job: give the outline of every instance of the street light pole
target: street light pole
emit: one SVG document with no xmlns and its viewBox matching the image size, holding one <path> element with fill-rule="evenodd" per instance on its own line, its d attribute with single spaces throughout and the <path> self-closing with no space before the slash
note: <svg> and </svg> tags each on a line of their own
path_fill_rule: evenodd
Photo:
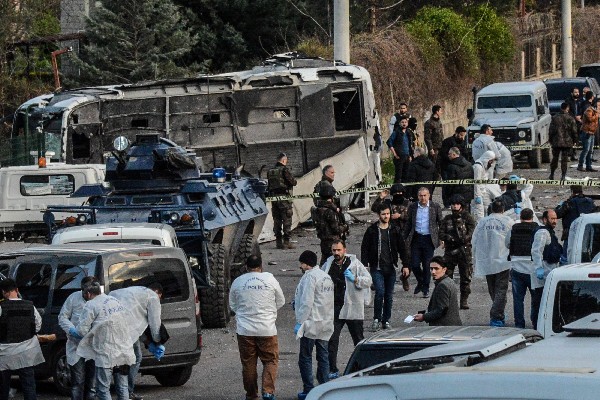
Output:
<svg viewBox="0 0 600 400">
<path fill-rule="evenodd" d="M 561 32 L 562 42 L 562 77 L 573 77 L 573 54 L 572 35 L 571 12 L 571 0 L 562 0 L 562 28 Z"/>
<path fill-rule="evenodd" d="M 334 59 L 339 60 L 345 63 L 350 63 L 350 52 L 349 17 L 349 0 L 334 0 Z"/>
</svg>

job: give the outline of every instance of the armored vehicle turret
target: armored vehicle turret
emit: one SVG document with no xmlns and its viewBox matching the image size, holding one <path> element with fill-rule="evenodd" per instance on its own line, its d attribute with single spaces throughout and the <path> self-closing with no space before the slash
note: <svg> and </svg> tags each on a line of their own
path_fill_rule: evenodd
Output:
<svg viewBox="0 0 600 400">
<path fill-rule="evenodd" d="M 43 218 L 49 227 L 50 237 L 61 227 L 90 224 L 136 222 L 167 223 L 175 229 L 179 245 L 187 253 L 200 296 L 203 324 L 208 327 L 225 327 L 230 317 L 228 301 L 230 282 L 242 273 L 247 256 L 259 253 L 257 241 L 267 215 L 267 208 L 264 201 L 265 182 L 255 178 L 239 178 L 219 167 L 208 173 L 202 172 L 195 154 L 189 152 L 157 134 L 137 134 L 135 142 L 131 145 L 125 137 L 117 137 L 114 142 L 114 150 L 106 163 L 106 179 L 104 185 L 85 185 L 75 192 L 71 197 L 83 197 L 88 199 L 82 206 L 49 206 Z M 55 218 L 56 213 L 67 213 L 68 217 L 61 220 Z"/>
</svg>

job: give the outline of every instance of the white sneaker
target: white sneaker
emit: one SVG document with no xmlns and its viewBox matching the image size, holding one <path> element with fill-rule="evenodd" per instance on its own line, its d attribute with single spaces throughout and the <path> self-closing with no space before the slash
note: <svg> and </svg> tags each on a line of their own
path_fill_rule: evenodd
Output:
<svg viewBox="0 0 600 400">
<path fill-rule="evenodd" d="M 391 325 L 390 323 L 386 321 L 386 322 L 383 323 L 382 328 L 383 329 L 391 329 Z"/>
<path fill-rule="evenodd" d="M 371 331 L 375 332 L 381 329 L 381 324 L 379 320 L 378 319 L 374 319 L 372 324 L 371 327 Z"/>
</svg>

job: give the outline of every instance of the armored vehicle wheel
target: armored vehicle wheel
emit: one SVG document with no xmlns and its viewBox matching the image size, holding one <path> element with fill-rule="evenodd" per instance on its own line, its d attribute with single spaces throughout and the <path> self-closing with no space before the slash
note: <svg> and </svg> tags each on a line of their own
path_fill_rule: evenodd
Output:
<svg viewBox="0 0 600 400">
<path fill-rule="evenodd" d="M 540 166 L 541 155 L 541 151 L 538 147 L 538 149 L 533 149 L 528 152 L 528 163 L 530 168 L 539 168 Z"/>
<path fill-rule="evenodd" d="M 229 268 L 226 264 L 225 259 L 225 246 L 221 244 L 213 244 L 209 246 L 210 257 L 209 259 L 210 265 L 211 280 L 215 285 L 208 289 L 201 289 L 200 294 L 201 310 L 203 325 L 208 328 L 221 328 L 226 326 L 230 317 L 228 300 L 229 300 L 230 277 Z"/>
<path fill-rule="evenodd" d="M 256 255 L 260 254 L 260 250 L 258 248 L 258 243 L 254 241 L 254 236 L 251 234 L 245 234 L 242 239 L 234 257 L 234 260 L 230 267 L 231 279 L 232 282 L 238 277 L 246 272 L 245 268 L 245 264 L 248 257 L 254 254 Z"/>
<path fill-rule="evenodd" d="M 551 149 L 549 148 L 545 148 L 541 150 L 541 157 L 542 163 L 550 163 L 551 161 Z"/>
</svg>

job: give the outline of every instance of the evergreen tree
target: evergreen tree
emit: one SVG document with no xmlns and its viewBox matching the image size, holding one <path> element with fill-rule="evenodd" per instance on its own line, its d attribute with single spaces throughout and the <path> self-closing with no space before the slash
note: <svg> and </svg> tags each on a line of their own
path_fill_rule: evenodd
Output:
<svg viewBox="0 0 600 400">
<path fill-rule="evenodd" d="M 180 77 L 191 71 L 180 64 L 197 40 L 187 27 L 187 22 L 183 17 L 178 8 L 171 0 L 102 0 L 101 6 L 95 9 L 88 21 L 87 35 L 88 43 L 84 45 L 75 61 L 81 70 L 80 83 L 96 85 L 100 84 L 131 83 L 139 81 L 176 77 Z"/>
</svg>

